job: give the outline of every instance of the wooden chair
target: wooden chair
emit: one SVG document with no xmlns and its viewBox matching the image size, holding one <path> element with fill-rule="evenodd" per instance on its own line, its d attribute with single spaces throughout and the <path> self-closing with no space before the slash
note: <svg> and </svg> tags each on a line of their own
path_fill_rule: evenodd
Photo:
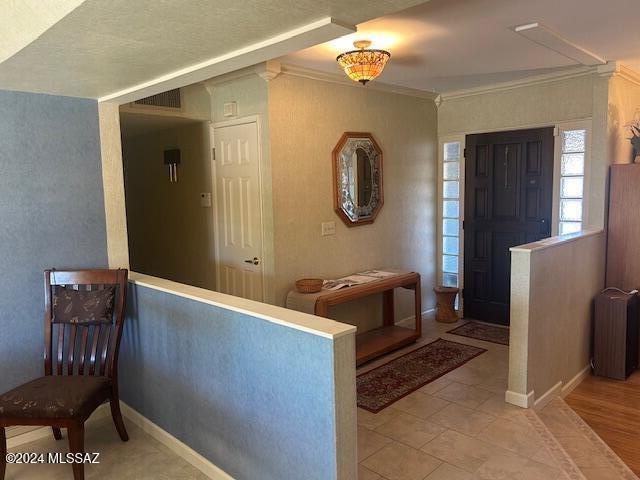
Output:
<svg viewBox="0 0 640 480">
<path fill-rule="evenodd" d="M 108 400 L 116 429 L 122 441 L 127 441 L 128 437 L 119 407 L 118 381 L 118 357 L 125 312 L 128 270 L 48 270 L 44 272 L 45 294 L 45 325 L 44 376 L 16 388 L 0 396 L 0 480 L 4 480 L 6 467 L 6 442 L 5 427 L 23 425 L 51 426 L 56 440 L 62 439 L 61 428 L 67 428 L 70 453 L 84 453 L 84 423 L 98 406 Z M 54 307 L 52 301 L 56 288 L 64 287 L 82 291 L 102 290 L 109 286 L 115 286 L 113 315 L 110 323 L 83 324 L 73 323 L 58 323 L 53 318 Z M 74 463 L 72 467 L 75 480 L 84 480 L 84 464 Z"/>
</svg>

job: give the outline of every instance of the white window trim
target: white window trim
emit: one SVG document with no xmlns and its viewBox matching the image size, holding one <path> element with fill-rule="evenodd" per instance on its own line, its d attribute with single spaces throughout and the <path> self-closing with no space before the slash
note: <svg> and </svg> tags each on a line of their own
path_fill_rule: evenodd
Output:
<svg viewBox="0 0 640 480">
<path fill-rule="evenodd" d="M 592 120 L 586 120 L 557 123 L 554 132 L 554 176 L 552 214 L 552 228 L 551 235 L 555 236 L 559 235 L 560 214 L 560 198 L 561 194 L 560 189 L 561 169 L 562 147 L 562 134 L 564 131 L 579 130 L 585 130 L 586 134 L 585 143 L 584 170 L 582 208 L 582 229 L 588 228 L 588 218 L 591 171 L 592 129 Z"/>
<path fill-rule="evenodd" d="M 439 138 L 438 147 L 437 186 L 436 190 L 437 200 L 437 246 L 436 250 L 437 254 L 436 264 L 437 280 L 438 285 L 442 285 L 443 281 L 443 269 L 442 265 L 443 251 L 443 187 L 444 147 L 445 143 L 460 142 L 460 155 L 459 164 L 460 168 L 459 177 L 459 229 L 458 284 L 460 289 L 459 300 L 459 311 L 461 315 L 463 310 L 462 293 L 464 267 L 464 232 L 462 226 L 464 218 L 464 186 L 465 164 L 464 152 L 466 135 L 458 135 L 443 136 Z"/>
</svg>

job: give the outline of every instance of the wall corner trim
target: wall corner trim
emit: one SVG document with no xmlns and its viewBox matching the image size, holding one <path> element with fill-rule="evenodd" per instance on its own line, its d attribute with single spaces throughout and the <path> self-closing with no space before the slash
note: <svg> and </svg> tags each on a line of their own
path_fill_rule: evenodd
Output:
<svg viewBox="0 0 640 480">
<path fill-rule="evenodd" d="M 527 394 L 524 394 L 508 390 L 505 393 L 505 402 L 523 408 L 531 408 L 534 403 L 535 393 L 536 392 L 532 391 Z"/>
<path fill-rule="evenodd" d="M 599 66 L 597 69 L 598 74 L 602 77 L 606 78 L 619 77 L 624 79 L 640 87 L 640 73 L 633 69 L 619 62 L 608 62 L 607 64 Z"/>
</svg>

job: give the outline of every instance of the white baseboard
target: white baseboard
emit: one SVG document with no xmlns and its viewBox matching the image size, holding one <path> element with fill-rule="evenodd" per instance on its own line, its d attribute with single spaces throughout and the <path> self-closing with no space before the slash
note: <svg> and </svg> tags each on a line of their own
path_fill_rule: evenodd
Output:
<svg viewBox="0 0 640 480">
<path fill-rule="evenodd" d="M 581 383 L 589 374 L 591 366 L 587 365 L 570 380 L 566 383 L 560 381 L 538 398 L 535 398 L 535 392 L 533 391 L 526 395 L 514 392 L 507 391 L 505 395 L 505 402 L 526 408 L 532 407 L 537 410 L 544 408 L 548 403 L 558 396 L 563 397 L 567 395 Z"/>
<path fill-rule="evenodd" d="M 522 408 L 530 408 L 533 404 L 533 400 L 535 396 L 534 391 L 530 391 L 527 395 L 507 390 L 505 393 L 505 402 L 515 405 Z"/>
<path fill-rule="evenodd" d="M 591 370 L 591 366 L 587 365 L 577 374 L 562 387 L 560 394 L 563 398 L 576 388 L 589 374 Z"/>
<path fill-rule="evenodd" d="M 415 320 L 415 316 L 411 314 L 411 316 L 406 317 L 396 321 L 396 324 L 400 324 L 409 322 L 413 322 Z M 435 313 L 435 308 L 431 308 L 422 312 L 422 316 L 424 317 L 426 315 L 430 314 Z"/>
<path fill-rule="evenodd" d="M 199 470 L 213 480 L 233 480 L 233 478 L 221 469 L 212 463 L 207 459 L 151 421 L 132 408 L 121 401 L 121 409 L 123 416 L 140 428 L 146 433 L 164 445 L 180 457 Z"/>
<path fill-rule="evenodd" d="M 126 404 L 121 401 L 120 403 L 123 416 L 153 438 L 164 445 L 177 455 L 196 468 L 213 480 L 235 480 L 231 476 L 204 457 Z M 13 448 L 54 435 L 50 427 L 40 427 L 36 429 L 7 439 L 7 448 Z M 109 403 L 105 403 L 98 407 L 87 421 L 87 424 L 110 415 Z"/>
<path fill-rule="evenodd" d="M 560 381 L 547 391 L 539 398 L 534 401 L 533 408 L 537 410 L 541 410 L 543 408 L 552 400 L 559 395 L 563 387 L 563 383 Z"/>
</svg>

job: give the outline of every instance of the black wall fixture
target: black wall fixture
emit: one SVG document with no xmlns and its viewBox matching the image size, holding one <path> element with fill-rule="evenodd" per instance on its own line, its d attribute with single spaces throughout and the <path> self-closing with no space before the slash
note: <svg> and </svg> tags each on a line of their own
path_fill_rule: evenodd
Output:
<svg viewBox="0 0 640 480">
<path fill-rule="evenodd" d="M 175 183 L 178 181 L 177 169 L 177 165 L 181 163 L 181 154 L 180 149 L 168 149 L 164 151 L 164 164 L 169 166 L 170 182 Z"/>
</svg>

